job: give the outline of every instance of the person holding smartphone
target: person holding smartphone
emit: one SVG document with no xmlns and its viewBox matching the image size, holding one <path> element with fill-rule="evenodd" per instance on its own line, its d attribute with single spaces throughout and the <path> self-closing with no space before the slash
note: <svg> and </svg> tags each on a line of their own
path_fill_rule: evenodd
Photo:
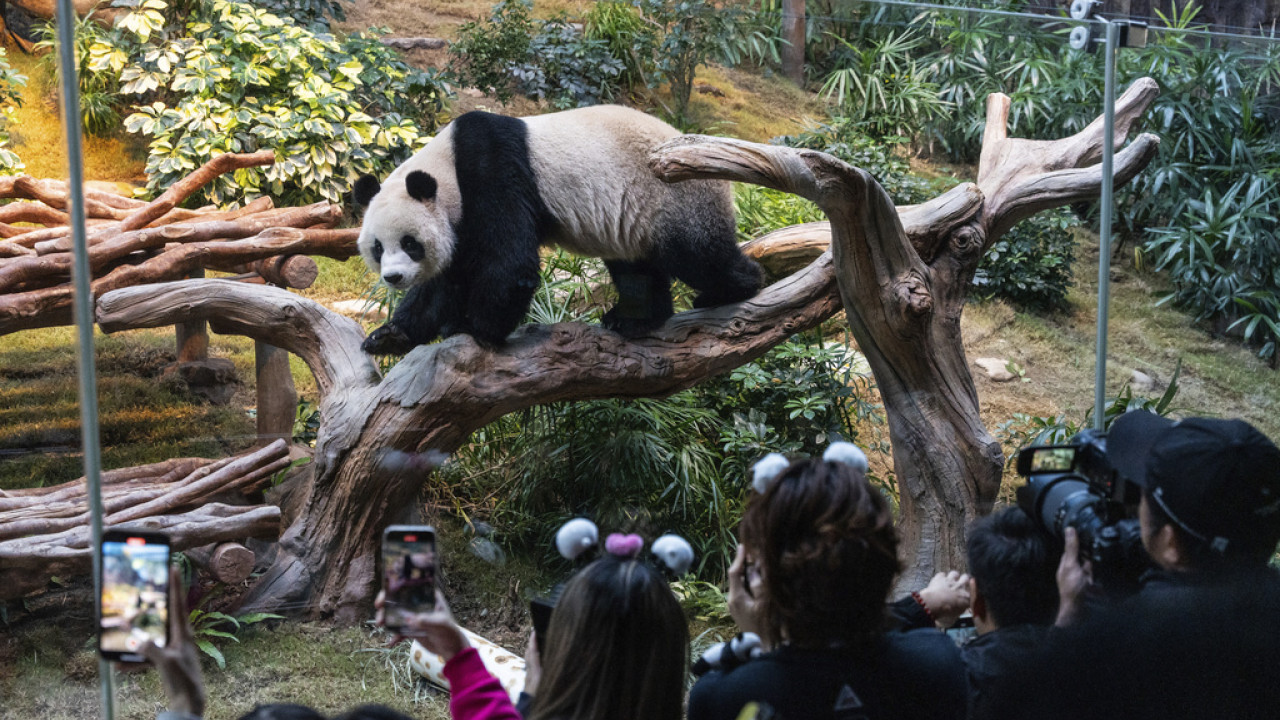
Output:
<svg viewBox="0 0 1280 720">
<path fill-rule="evenodd" d="M 533 695 L 526 716 L 532 720 L 682 720 L 684 681 L 687 672 L 689 639 L 686 619 L 661 570 L 632 556 L 606 555 L 585 566 L 565 585 L 547 629 L 545 649 L 531 640 L 527 654 L 526 692 Z M 444 597 L 437 590 L 435 610 L 408 615 L 398 638 L 412 638 L 447 660 L 443 672 L 451 687 L 450 713 L 454 720 L 518 720 L 522 717 L 497 679 L 489 673 L 450 613 Z"/>
</svg>

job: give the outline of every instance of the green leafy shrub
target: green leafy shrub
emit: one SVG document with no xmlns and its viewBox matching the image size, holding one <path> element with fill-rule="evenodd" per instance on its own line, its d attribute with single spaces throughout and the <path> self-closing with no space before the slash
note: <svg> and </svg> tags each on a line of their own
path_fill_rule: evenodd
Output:
<svg viewBox="0 0 1280 720">
<path fill-rule="evenodd" d="M 120 82 L 120 92 L 140 102 L 125 120 L 126 128 L 150 138 L 147 172 L 152 193 L 167 187 L 217 154 L 272 149 L 278 158 L 271 167 L 246 169 L 220 177 L 205 187 L 201 200 L 220 204 L 269 194 L 285 204 L 297 205 L 322 200 L 339 203 L 361 173 L 384 174 L 426 142 L 421 133 L 432 131 L 449 92 L 442 78 L 413 69 L 375 39 L 358 36 L 339 41 L 248 4 L 223 0 L 192 0 L 189 5 L 171 4 L 165 0 L 116 0 L 135 10 L 121 17 L 114 28 L 96 30 L 89 51 L 89 70 Z"/>
<path fill-rule="evenodd" d="M 10 140 L 9 127 L 13 121 L 14 112 L 21 104 L 20 88 L 26 85 L 27 78 L 10 67 L 4 48 L 0 48 L 0 174 L 14 174 L 26 168 L 20 157 L 8 147 Z"/>
<path fill-rule="evenodd" d="M 654 59 L 657 74 L 651 81 L 651 85 L 665 81 L 669 86 L 673 105 L 667 109 L 672 122 L 678 126 L 686 125 L 688 106 L 692 93 L 696 70 L 710 59 L 719 57 L 719 51 L 739 32 L 735 26 L 735 15 L 719 11 L 711 0 L 636 0 L 644 19 L 658 29 L 658 42 Z"/>
<path fill-rule="evenodd" d="M 740 242 L 752 239 L 769 232 L 794 225 L 824 220 L 825 216 L 817 205 L 806 199 L 794 194 L 755 185 L 738 183 L 734 185 L 734 195 L 738 238 Z"/>
<path fill-rule="evenodd" d="M 110 132 L 118 128 L 120 123 L 120 113 L 118 109 L 119 83 L 113 76 L 91 72 L 89 65 L 89 52 L 96 39 L 102 36 L 102 27 L 94 17 L 95 12 L 91 11 L 82 17 L 78 16 L 73 20 L 75 44 L 75 55 L 77 59 L 80 102 L 83 128 L 87 133 L 98 134 Z M 62 81 L 56 24 L 49 23 L 36 27 L 35 32 L 40 39 L 36 45 L 37 51 L 44 53 L 40 61 L 51 70 L 59 88 Z"/>
<path fill-rule="evenodd" d="M 341 0 L 252 0 L 253 4 L 277 16 L 291 18 L 300 25 L 326 31 L 330 28 L 330 19 L 341 21 L 347 19 Z"/>
<path fill-rule="evenodd" d="M 450 47 L 455 59 L 454 67 L 461 81 L 495 95 L 501 102 L 507 102 L 518 92 L 532 98 L 549 100 L 556 107 L 562 108 L 594 104 L 618 95 L 624 64 L 611 53 L 608 41 L 587 36 L 561 16 L 548 20 L 537 20 L 530 17 L 530 0 L 504 0 L 492 8 L 488 21 L 466 23 L 460 27 L 458 40 Z"/>
<path fill-rule="evenodd" d="M 896 136 L 909 138 L 915 136 L 927 122 L 944 116 L 947 104 L 939 95 L 938 86 L 929 79 L 914 56 L 925 44 L 926 38 L 912 30 L 904 32 L 891 31 L 881 37 L 860 38 L 856 43 L 842 38 L 837 39 L 844 46 L 836 61 L 836 67 L 825 79 L 821 92 L 835 103 L 839 113 L 868 135 L 877 138 Z"/>
<path fill-rule="evenodd" d="M 1280 331 L 1280 235 L 1274 221 L 1280 209 L 1280 186 L 1273 180 L 1261 176 L 1239 181 L 1224 191 L 1208 186 L 1199 199 L 1187 200 L 1184 214 L 1170 226 L 1154 229 L 1145 249 L 1156 260 L 1156 269 L 1167 271 L 1175 290 L 1160 302 L 1173 300 L 1197 313 L 1197 319 L 1220 318 L 1239 328 L 1245 340 L 1261 346 L 1260 355 L 1274 360 Z"/>
<path fill-rule="evenodd" d="M 862 123 L 853 118 L 837 115 L 827 123 L 812 124 L 796 135 L 775 137 L 772 143 L 798 148 L 822 151 L 872 174 L 898 205 L 921 203 L 930 198 L 936 190 L 930 183 L 913 174 L 909 163 L 899 150 L 907 141 L 904 137 L 873 138 L 864 132 Z"/>
<path fill-rule="evenodd" d="M 528 97 L 549 101 L 554 107 L 562 109 L 597 104 L 611 99 L 618 94 L 623 63 L 612 55 L 607 42 L 590 38 L 561 16 L 545 22 L 529 44 L 529 59 L 513 68 L 512 72 L 521 91 Z"/>
<path fill-rule="evenodd" d="M 1017 224 L 988 248 L 973 280 L 971 294 L 981 299 L 1000 298 L 1027 309 L 1042 311 L 1060 311 L 1068 308 L 1067 294 L 1073 282 L 1072 270 L 1075 256 L 1075 238 L 1072 230 L 1078 223 L 1068 211 L 1059 209 L 1040 213 Z"/>
<path fill-rule="evenodd" d="M 620 86 L 628 90 L 646 86 L 657 70 L 654 58 L 657 42 L 656 28 L 647 22 L 634 5 L 618 0 L 602 0 L 593 4 L 584 19 L 584 31 L 587 38 L 606 42 L 610 55 L 622 62 L 623 69 L 619 77 Z"/>
</svg>

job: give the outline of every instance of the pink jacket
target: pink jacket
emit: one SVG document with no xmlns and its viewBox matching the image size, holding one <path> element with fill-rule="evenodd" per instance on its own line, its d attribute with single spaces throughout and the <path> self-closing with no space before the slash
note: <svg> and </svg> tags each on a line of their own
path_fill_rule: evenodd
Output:
<svg viewBox="0 0 1280 720">
<path fill-rule="evenodd" d="M 443 675 L 449 681 L 451 690 L 450 713 L 453 720 L 523 720 L 500 683 L 487 669 L 475 648 L 468 648 L 456 654 L 443 667 Z"/>
</svg>

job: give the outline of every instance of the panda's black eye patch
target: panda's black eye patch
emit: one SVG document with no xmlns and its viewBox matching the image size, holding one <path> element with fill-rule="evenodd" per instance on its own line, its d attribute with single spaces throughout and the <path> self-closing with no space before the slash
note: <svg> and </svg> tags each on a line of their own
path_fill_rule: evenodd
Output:
<svg viewBox="0 0 1280 720">
<path fill-rule="evenodd" d="M 400 242 L 400 246 L 402 250 L 410 260 L 415 262 L 420 261 L 424 258 L 425 250 L 421 242 L 410 235 L 405 235 Z"/>
<path fill-rule="evenodd" d="M 384 251 L 382 244 L 379 240 L 375 240 L 372 247 L 372 254 L 373 258 L 376 262 L 380 262 Z"/>
</svg>

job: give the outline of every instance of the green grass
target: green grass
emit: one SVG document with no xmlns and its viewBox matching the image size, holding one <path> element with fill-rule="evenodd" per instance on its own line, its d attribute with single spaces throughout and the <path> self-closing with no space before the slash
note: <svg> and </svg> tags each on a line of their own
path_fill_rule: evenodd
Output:
<svg viewBox="0 0 1280 720">
<path fill-rule="evenodd" d="M 156 330 L 96 336 L 95 349 L 100 431 L 104 469 L 133 466 L 184 456 L 220 457 L 243 450 L 254 441 L 255 425 L 245 408 L 252 398 L 244 387 L 226 407 L 193 402 L 181 386 L 163 378 L 163 368 L 174 361 L 173 332 Z M 83 474 L 77 363 L 74 328 L 55 328 L 20 332 L 0 337 L 0 489 L 47 486 L 75 479 Z M 253 381 L 252 342 L 214 336 L 210 355 L 231 358 L 240 377 Z"/>
</svg>

